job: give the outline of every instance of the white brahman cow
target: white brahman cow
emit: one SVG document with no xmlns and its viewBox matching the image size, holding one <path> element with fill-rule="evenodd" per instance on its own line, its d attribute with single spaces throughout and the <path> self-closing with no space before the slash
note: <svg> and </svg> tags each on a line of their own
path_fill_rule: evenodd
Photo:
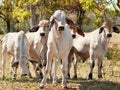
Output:
<svg viewBox="0 0 120 90">
<path fill-rule="evenodd" d="M 94 65 L 95 65 L 94 60 L 95 62 L 95 58 L 98 58 L 98 78 L 102 78 L 102 74 L 101 70 L 102 66 L 102 62 L 105 56 L 108 49 L 108 45 L 110 37 L 112 37 L 112 32 L 119 33 L 119 31 L 117 27 L 115 26 L 113 26 L 112 22 L 108 20 L 106 20 L 101 27 L 89 33 L 86 33 L 85 36 L 86 37 L 78 36 L 73 40 L 73 47 L 70 52 L 69 56 L 68 75 L 70 78 L 70 69 L 71 57 L 74 52 L 75 54 L 76 59 L 75 57 L 74 60 L 74 78 L 77 78 L 77 62 L 78 56 L 81 57 L 82 61 L 83 59 L 83 62 L 87 60 L 90 56 L 90 66 L 89 79 L 92 79 L 93 74 L 92 76 Z"/>
<path fill-rule="evenodd" d="M 26 33 L 27 38 L 30 45 L 30 49 L 29 54 L 30 52 L 30 57 L 34 59 L 37 64 L 39 64 L 39 67 L 40 79 L 42 79 L 43 75 L 41 71 L 42 66 L 42 62 L 46 62 L 46 58 L 47 46 L 47 42 L 49 30 L 49 24 L 48 20 L 41 20 L 38 25 L 36 25 L 29 31 L 31 32 Z M 34 63 L 31 64 L 33 64 L 35 71 L 36 75 L 38 75 L 37 71 L 36 70 L 36 63 L 32 62 Z M 42 61 L 43 60 L 45 61 Z"/>
<path fill-rule="evenodd" d="M 20 32 L 15 32 L 9 33 L 4 36 L 2 40 L 2 79 L 6 78 L 5 77 L 4 74 L 5 76 L 5 66 L 6 58 L 5 60 L 6 56 L 6 52 L 7 53 L 11 55 L 11 64 L 13 72 L 13 79 L 16 79 L 16 73 L 18 65 L 18 63 L 19 63 L 22 69 L 22 76 L 28 75 L 27 76 L 31 77 L 31 75 L 29 71 L 29 67 L 28 63 L 29 59 L 31 61 L 28 57 L 29 57 L 29 45 L 26 37 L 24 31 L 18 31 Z"/>
<path fill-rule="evenodd" d="M 62 86 L 65 87 L 66 87 L 66 80 L 68 69 L 68 55 L 72 46 L 72 36 L 70 30 L 70 28 L 68 24 L 71 24 L 71 20 L 66 16 L 65 12 L 61 10 L 57 10 L 57 12 L 56 10 L 52 16 L 51 15 L 50 21 L 50 25 L 51 23 L 50 28 L 51 28 L 48 36 L 47 47 L 48 47 L 47 54 L 47 62 L 44 76 L 41 82 L 40 87 L 41 88 L 43 88 L 47 78 L 47 74 L 50 73 L 52 64 L 52 60 L 55 63 L 53 79 L 53 83 L 56 83 L 56 72 L 57 66 L 56 64 L 58 60 L 62 60 L 62 65 L 61 70 L 62 68 Z"/>
</svg>

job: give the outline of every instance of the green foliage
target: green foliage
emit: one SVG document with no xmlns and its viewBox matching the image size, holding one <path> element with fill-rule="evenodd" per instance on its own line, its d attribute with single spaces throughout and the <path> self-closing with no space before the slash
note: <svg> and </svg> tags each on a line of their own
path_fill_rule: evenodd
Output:
<svg viewBox="0 0 120 90">
<path fill-rule="evenodd" d="M 82 5 L 83 9 L 87 12 L 92 12 L 96 15 L 96 19 L 94 25 L 96 27 L 100 26 L 101 24 L 101 22 L 102 24 L 104 20 L 110 18 L 110 15 L 112 17 L 116 15 L 117 13 L 118 15 L 117 11 L 118 13 L 118 10 L 111 8 L 107 8 L 109 7 L 114 3 L 116 2 L 109 0 L 79 0 L 79 1 Z"/>
<path fill-rule="evenodd" d="M 6 22 L 7 30 L 7 32 L 12 31 L 14 31 L 15 27 L 16 29 L 16 23 L 18 23 L 14 21 L 17 21 L 21 22 L 28 21 L 29 17 L 30 19 L 32 15 L 31 14 L 29 10 L 27 10 L 27 6 L 31 5 L 35 5 L 36 1 L 37 0 L 4 0 L 3 4 L 0 6 L 0 18 Z M 4 32 L 6 32 L 6 29 L 4 29 Z M 13 26 L 14 24 L 15 26 Z"/>
<path fill-rule="evenodd" d="M 28 19 L 32 17 L 32 13 L 28 10 L 30 10 L 30 6 L 34 6 L 36 11 L 35 14 L 37 16 L 39 16 L 38 21 L 42 19 L 49 19 L 51 15 L 54 11 L 58 9 L 62 9 L 63 10 L 69 14 L 74 13 L 75 15 L 76 13 L 77 19 L 76 21 L 80 27 L 84 27 L 85 25 L 83 24 L 86 24 L 87 28 L 88 28 L 87 31 L 93 30 L 94 27 L 96 27 L 100 26 L 102 22 L 103 22 L 105 18 L 108 18 L 107 15 L 108 14 L 113 17 L 119 15 L 120 15 L 120 12 L 116 8 L 114 9 L 109 8 L 112 4 L 115 8 L 115 2 L 112 0 L 4 0 L 3 4 L 0 7 L 0 18 L 2 18 L 6 23 L 8 22 L 13 23 L 12 21 L 18 21 L 21 23 L 24 22 L 28 21 Z M 92 20 L 93 18 L 87 16 L 87 15 L 84 14 L 87 13 L 90 12 L 94 13 L 96 18 L 95 21 Z M 14 22 L 13 26 L 13 27 L 17 28 L 16 22 Z M 88 24 L 88 22 L 90 23 L 92 24 Z M 85 13 L 82 12 L 85 11 Z M 68 12 L 69 10 L 69 13 Z"/>
<path fill-rule="evenodd" d="M 0 34 L 5 34 L 6 26 L 5 21 L 0 18 Z"/>
<path fill-rule="evenodd" d="M 112 60 L 116 60 L 114 61 L 119 60 L 120 60 L 120 50 L 116 44 L 115 43 L 115 47 L 114 45 L 111 49 L 110 48 L 107 54 L 107 59 Z"/>
<path fill-rule="evenodd" d="M 27 10 L 24 10 L 18 7 L 15 7 L 12 13 L 13 15 L 12 14 L 13 18 L 14 18 L 21 22 L 27 20 L 29 20 L 27 19 L 31 17 L 31 13 Z"/>
<path fill-rule="evenodd" d="M 21 7 L 26 7 L 30 5 L 35 5 L 36 4 L 36 0 L 18 0 L 18 6 Z"/>
<path fill-rule="evenodd" d="M 89 10 L 89 11 L 94 9 L 94 7 L 93 7 L 95 4 L 95 0 L 79 0 L 79 1 L 82 5 L 84 10 Z"/>
</svg>

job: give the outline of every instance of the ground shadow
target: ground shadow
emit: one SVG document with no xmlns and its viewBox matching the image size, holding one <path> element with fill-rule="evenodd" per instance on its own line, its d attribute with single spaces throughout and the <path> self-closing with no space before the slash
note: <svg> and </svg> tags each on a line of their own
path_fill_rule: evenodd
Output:
<svg viewBox="0 0 120 90">
<path fill-rule="evenodd" d="M 89 80 L 85 78 L 80 78 L 76 79 L 69 79 L 67 82 L 67 84 L 71 84 L 72 85 L 72 84 L 77 85 L 75 86 L 79 88 L 70 88 L 73 86 L 71 86 L 67 88 L 63 89 L 61 87 L 61 90 L 120 90 L 120 83 L 116 83 L 111 81 L 97 80 Z M 24 83 L 31 82 L 32 83 L 36 82 L 40 82 L 42 81 L 38 78 L 33 78 L 31 79 L 25 78 L 14 80 L 13 80 L 9 78 L 8 78 L 3 81 L 12 82 L 19 82 Z M 58 85 L 55 86 L 59 88 L 58 90 L 60 90 L 61 78 L 57 80 L 58 84 Z M 51 81 L 53 80 L 49 80 L 48 78 L 47 82 L 48 84 L 53 82 Z M 1 81 L 3 80 L 1 79 L 0 79 Z"/>
</svg>

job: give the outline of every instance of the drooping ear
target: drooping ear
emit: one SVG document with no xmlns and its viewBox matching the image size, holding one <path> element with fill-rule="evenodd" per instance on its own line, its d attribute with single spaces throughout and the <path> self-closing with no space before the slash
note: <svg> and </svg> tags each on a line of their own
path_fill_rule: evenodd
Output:
<svg viewBox="0 0 120 90">
<path fill-rule="evenodd" d="M 83 31 L 79 28 L 77 28 L 77 33 L 82 36 L 84 37 L 85 35 Z"/>
<path fill-rule="evenodd" d="M 113 32 L 118 33 L 119 33 L 119 29 L 115 26 L 111 27 L 113 28 Z"/>
<path fill-rule="evenodd" d="M 103 32 L 104 28 L 102 27 L 100 27 L 99 34 Z"/>
<path fill-rule="evenodd" d="M 72 26 L 76 25 L 74 23 L 70 18 L 66 17 L 66 21 L 68 25 Z"/>
<path fill-rule="evenodd" d="M 30 32 L 34 32 L 38 31 L 39 27 L 39 25 L 36 25 L 32 27 L 29 31 Z"/>
<path fill-rule="evenodd" d="M 55 21 L 53 16 L 50 17 L 49 28 L 52 29 L 50 28 L 54 25 Z"/>
<path fill-rule="evenodd" d="M 18 67 L 19 61 L 16 61 L 12 63 L 12 67 Z"/>
</svg>

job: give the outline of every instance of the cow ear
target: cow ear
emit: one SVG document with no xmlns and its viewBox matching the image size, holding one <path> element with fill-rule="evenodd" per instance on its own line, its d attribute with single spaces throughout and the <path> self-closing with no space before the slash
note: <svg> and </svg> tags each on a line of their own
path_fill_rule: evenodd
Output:
<svg viewBox="0 0 120 90">
<path fill-rule="evenodd" d="M 51 15 L 49 24 L 49 28 L 51 31 L 51 27 L 54 25 L 55 21 L 54 17 L 52 16 Z"/>
<path fill-rule="evenodd" d="M 39 27 L 39 25 L 36 25 L 32 27 L 29 31 L 30 32 L 34 32 L 38 31 Z"/>
<path fill-rule="evenodd" d="M 113 28 L 113 32 L 118 33 L 119 33 L 119 29 L 115 26 L 111 27 Z"/>
<path fill-rule="evenodd" d="M 77 33 L 82 36 L 84 37 L 85 35 L 83 31 L 79 28 L 77 28 Z"/>
<path fill-rule="evenodd" d="M 12 63 L 12 67 L 18 67 L 19 61 L 16 61 Z"/>
<path fill-rule="evenodd" d="M 99 34 L 103 32 L 104 28 L 102 27 L 100 27 Z"/>
<path fill-rule="evenodd" d="M 71 26 L 75 25 L 74 24 L 74 23 L 71 19 L 67 17 L 66 20 L 67 24 Z"/>
</svg>

